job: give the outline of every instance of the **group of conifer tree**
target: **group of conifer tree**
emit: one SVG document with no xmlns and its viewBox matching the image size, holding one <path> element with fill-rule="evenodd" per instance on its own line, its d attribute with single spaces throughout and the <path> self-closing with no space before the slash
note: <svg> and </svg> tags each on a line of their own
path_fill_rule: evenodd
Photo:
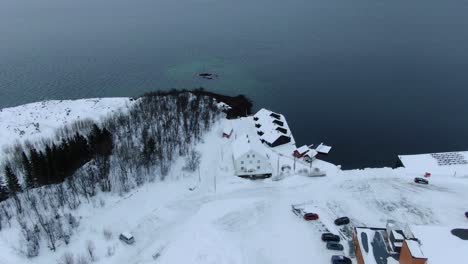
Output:
<svg viewBox="0 0 468 264">
<path fill-rule="evenodd" d="M 108 156 L 112 153 L 113 145 L 112 134 L 105 128 L 100 128 L 94 124 L 88 137 L 86 137 L 77 132 L 71 137 L 64 139 L 59 143 L 47 144 L 43 150 L 30 147 L 28 155 L 24 150 L 21 155 L 21 170 L 24 176 L 24 182 L 22 186 L 19 182 L 17 176 L 10 164 L 4 165 L 4 171 L 5 183 L 2 182 L 0 177 L 0 202 L 15 195 L 25 189 L 31 189 L 50 184 L 55 184 L 63 182 L 66 178 L 71 176 L 78 169 L 95 157 L 100 156 Z"/>
</svg>

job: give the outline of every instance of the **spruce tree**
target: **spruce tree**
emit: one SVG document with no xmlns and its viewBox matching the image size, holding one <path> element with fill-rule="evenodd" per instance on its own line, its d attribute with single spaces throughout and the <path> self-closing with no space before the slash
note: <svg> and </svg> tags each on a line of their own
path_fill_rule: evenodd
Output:
<svg viewBox="0 0 468 264">
<path fill-rule="evenodd" d="M 4 172 L 10 196 L 14 196 L 15 195 L 19 192 L 21 192 L 21 187 L 18 181 L 18 179 L 16 175 L 14 173 L 9 165 L 7 165 L 5 166 L 5 170 Z"/>
</svg>

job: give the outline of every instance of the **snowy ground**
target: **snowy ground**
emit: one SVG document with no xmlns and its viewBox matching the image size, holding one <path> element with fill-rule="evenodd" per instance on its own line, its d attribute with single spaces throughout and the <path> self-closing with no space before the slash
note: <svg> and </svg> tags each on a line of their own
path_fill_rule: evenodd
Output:
<svg viewBox="0 0 468 264">
<path fill-rule="evenodd" d="M 10 146 L 15 142 L 22 142 L 25 140 L 35 141 L 33 140 L 44 137 L 47 138 L 53 137 L 55 129 L 59 128 L 72 123 L 77 120 L 91 119 L 97 121 L 115 111 L 123 110 L 131 104 L 130 98 L 97 98 L 95 99 L 67 100 L 53 100 L 27 104 L 15 107 L 0 109 L 0 149 Z"/>
<path fill-rule="evenodd" d="M 468 180 L 451 177 L 432 177 L 430 185 L 417 185 L 404 169 L 375 169 L 342 171 L 327 162 L 317 161 L 313 165 L 327 171 L 327 177 L 313 178 L 290 174 L 278 182 L 271 179 L 253 181 L 234 177 L 229 141 L 220 137 L 223 124 L 219 124 L 205 138 L 198 148 L 203 155 L 201 167 L 201 183 L 198 183 L 198 173 L 190 175 L 181 171 L 182 162 L 176 165 L 167 181 L 148 184 L 123 197 L 115 196 L 100 196 L 95 203 L 80 207 L 78 214 L 82 216 L 80 228 L 68 246 L 61 245 L 55 254 L 44 249 L 39 257 L 29 260 L 18 255 L 13 248 L 16 242 L 8 236 L 9 232 L 0 231 L 0 263 L 55 263 L 66 251 L 77 255 L 85 253 L 85 244 L 89 240 L 95 244 L 99 263 L 202 263 L 206 264 L 269 263 L 329 263 L 331 255 L 339 253 L 326 250 L 320 236 L 323 227 L 319 223 L 305 222 L 291 212 L 291 204 L 308 203 L 322 216 L 320 223 L 335 232 L 333 221 L 338 216 L 349 216 L 356 225 L 383 226 L 389 218 L 411 224 L 421 224 L 463 226 L 468 226 L 464 213 L 468 208 Z M 134 245 L 125 245 L 118 240 L 118 233 L 128 230 L 132 232 L 136 241 Z M 248 132 L 250 128 L 246 118 L 233 122 L 236 133 Z M 284 151 L 280 160 L 281 164 L 293 162 Z M 114 233 L 110 240 L 105 239 L 103 233 L 106 228 Z"/>
</svg>

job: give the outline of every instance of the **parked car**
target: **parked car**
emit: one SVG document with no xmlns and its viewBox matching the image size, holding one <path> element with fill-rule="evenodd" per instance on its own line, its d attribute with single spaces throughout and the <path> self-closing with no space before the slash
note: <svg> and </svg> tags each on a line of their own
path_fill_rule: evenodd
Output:
<svg viewBox="0 0 468 264">
<path fill-rule="evenodd" d="M 332 233 L 323 233 L 321 237 L 322 241 L 327 242 L 329 241 L 338 242 L 340 241 L 340 237 L 339 236 Z"/>
<path fill-rule="evenodd" d="M 129 245 L 134 243 L 135 241 L 134 237 L 133 236 L 130 232 L 124 232 L 120 234 L 119 239 L 127 244 L 129 244 Z"/>
<path fill-rule="evenodd" d="M 422 184 L 428 184 L 429 182 L 429 181 L 423 178 L 416 177 L 414 180 L 415 183 Z"/>
<path fill-rule="evenodd" d="M 342 251 L 344 248 L 340 243 L 336 242 L 327 242 L 326 247 L 327 249 L 332 250 Z"/>
<path fill-rule="evenodd" d="M 317 220 L 319 217 L 320 216 L 316 213 L 305 213 L 303 217 L 304 219 L 304 220 L 308 221 L 313 220 Z"/>
<path fill-rule="evenodd" d="M 335 225 L 341 226 L 339 225 L 345 225 L 350 223 L 350 219 L 347 217 L 339 217 L 341 218 L 338 218 L 334 221 Z"/>
<path fill-rule="evenodd" d="M 333 257 L 332 255 L 331 262 L 333 264 L 352 264 L 352 263 L 351 259 L 341 255 L 334 255 Z"/>
</svg>

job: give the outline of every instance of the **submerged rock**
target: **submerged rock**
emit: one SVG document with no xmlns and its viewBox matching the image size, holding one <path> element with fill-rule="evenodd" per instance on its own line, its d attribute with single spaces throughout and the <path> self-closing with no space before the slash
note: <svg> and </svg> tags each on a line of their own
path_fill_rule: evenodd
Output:
<svg viewBox="0 0 468 264">
<path fill-rule="evenodd" d="M 215 79 L 219 76 L 217 74 L 202 72 L 204 73 L 199 73 L 198 76 L 204 79 L 211 80 Z"/>
</svg>

